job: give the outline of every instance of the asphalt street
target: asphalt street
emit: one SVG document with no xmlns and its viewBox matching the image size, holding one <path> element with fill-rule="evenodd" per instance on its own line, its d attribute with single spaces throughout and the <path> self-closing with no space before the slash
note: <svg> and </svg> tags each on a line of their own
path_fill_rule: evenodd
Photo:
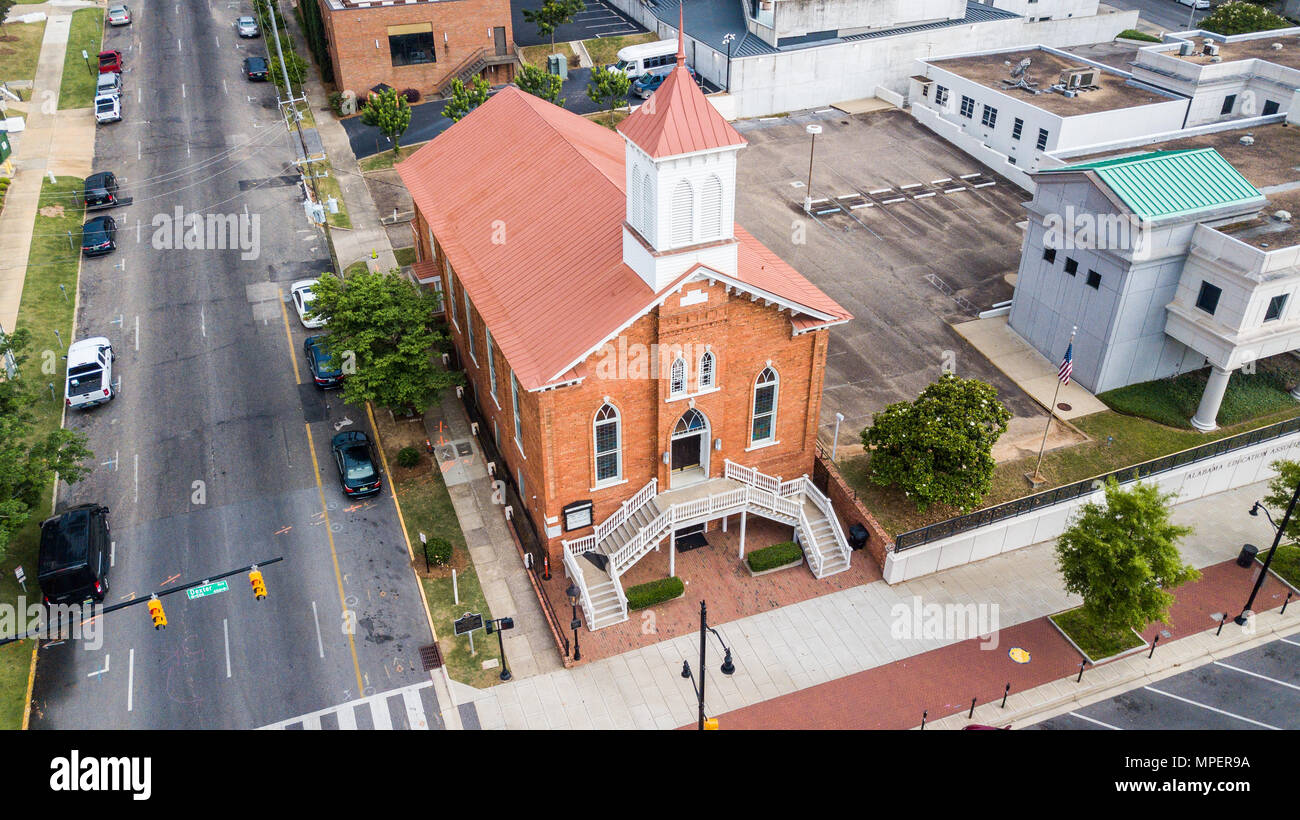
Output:
<svg viewBox="0 0 1300 820">
<path fill-rule="evenodd" d="M 1141 20 L 1164 31 L 1170 32 L 1188 30 L 1189 19 L 1193 20 L 1190 28 L 1195 28 L 1195 24 L 1212 11 L 1212 9 L 1193 10 L 1190 5 L 1184 5 L 1174 0 L 1105 0 L 1108 4 L 1123 11 L 1138 9 Z"/>
<path fill-rule="evenodd" d="M 1292 635 L 1185 672 L 1047 720 L 1027 728 L 1038 729 L 1132 730 L 1171 729 L 1238 730 L 1300 729 L 1300 638 Z"/>
<path fill-rule="evenodd" d="M 190 601 L 184 593 L 164 598 L 169 624 L 155 632 L 143 605 L 103 615 L 104 646 L 95 652 L 76 642 L 42 642 L 30 724 L 35 728 L 251 728 L 429 680 L 417 652 L 432 639 L 388 486 L 372 501 L 346 501 L 327 445 L 336 429 L 370 429 L 365 411 L 313 388 L 300 351 L 305 332 L 284 297 L 292 281 L 318 275 L 330 265 L 323 235 L 305 218 L 288 135 L 278 115 L 273 84 L 246 82 L 241 58 L 265 53 L 263 39 L 238 40 L 232 23 L 250 4 L 183 4 L 136 0 L 132 26 L 106 31 L 105 46 L 125 53 L 124 121 L 98 128 L 95 170 L 114 170 L 133 204 L 112 211 L 120 226 L 116 253 L 82 263 L 77 336 L 107 335 L 115 347 L 121 394 L 106 406 L 68 416 L 67 426 L 85 431 L 98 464 L 86 481 L 59 488 L 59 508 L 90 501 L 109 505 L 113 560 L 107 603 L 117 603 L 280 555 L 285 560 L 264 569 L 270 597 L 255 602 L 245 574 L 230 577 L 228 591 Z M 168 247 L 177 210 L 241 220 L 242 240 L 207 228 L 197 247 Z"/>
</svg>

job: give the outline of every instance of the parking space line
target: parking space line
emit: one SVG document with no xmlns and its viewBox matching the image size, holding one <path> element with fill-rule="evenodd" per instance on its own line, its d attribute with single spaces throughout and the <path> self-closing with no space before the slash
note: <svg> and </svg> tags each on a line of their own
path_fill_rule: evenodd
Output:
<svg viewBox="0 0 1300 820">
<path fill-rule="evenodd" d="M 228 679 L 232 677 L 231 660 L 229 640 L 228 619 L 223 619 L 223 630 L 225 649 L 226 671 L 226 676 Z"/>
<path fill-rule="evenodd" d="M 868 195 L 875 195 L 892 192 L 893 188 L 885 188 L 883 189 L 879 189 L 868 191 Z"/>
<path fill-rule="evenodd" d="M 134 650 L 132 647 L 129 651 L 128 674 L 128 701 L 127 708 L 128 712 L 133 711 L 133 680 L 134 658 Z"/>
<path fill-rule="evenodd" d="M 1283 681 L 1248 670 L 1239 668 L 1216 660 L 1214 664 L 1237 672 L 1268 681 L 1272 683 L 1296 690 L 1300 690 L 1300 686 L 1289 682 Z"/>
<path fill-rule="evenodd" d="M 982 175 L 980 172 L 971 173 L 960 175 L 959 179 L 968 179 Z"/>
<path fill-rule="evenodd" d="M 1205 704 L 1148 686 L 1144 686 L 1142 689 L 1210 711 L 1271 730 L 1279 730 L 1279 728 L 1265 723 Z"/>
<path fill-rule="evenodd" d="M 1072 716 L 1097 725 L 1110 730 L 1123 731 L 1118 727 L 1114 726 L 1101 721 L 1076 712 L 1071 711 L 1067 713 Z"/>
</svg>

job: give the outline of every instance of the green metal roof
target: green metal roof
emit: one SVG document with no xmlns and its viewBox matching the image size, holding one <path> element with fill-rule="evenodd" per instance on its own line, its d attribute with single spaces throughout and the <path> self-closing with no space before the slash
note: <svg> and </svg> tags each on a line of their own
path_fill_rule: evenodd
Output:
<svg viewBox="0 0 1300 820">
<path fill-rule="evenodd" d="M 1237 204 L 1253 204 L 1264 196 L 1213 148 L 1185 150 L 1156 151 L 1125 157 L 1079 163 L 1040 172 L 1049 173 L 1092 171 L 1139 217 L 1150 219 L 1181 215 Z"/>
</svg>

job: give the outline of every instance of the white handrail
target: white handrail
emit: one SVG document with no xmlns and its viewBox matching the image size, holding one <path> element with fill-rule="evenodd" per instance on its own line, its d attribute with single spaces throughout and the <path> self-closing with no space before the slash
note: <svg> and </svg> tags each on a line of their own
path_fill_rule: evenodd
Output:
<svg viewBox="0 0 1300 820">
<path fill-rule="evenodd" d="M 584 575 L 575 557 L 566 549 L 562 554 L 565 568 L 569 571 L 581 592 L 581 601 L 588 625 L 594 622 L 594 608 L 590 598 Z"/>
</svg>

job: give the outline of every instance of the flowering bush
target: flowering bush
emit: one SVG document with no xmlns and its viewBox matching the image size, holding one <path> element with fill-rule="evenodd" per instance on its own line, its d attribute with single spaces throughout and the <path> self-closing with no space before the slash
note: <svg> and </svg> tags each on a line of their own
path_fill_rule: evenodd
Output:
<svg viewBox="0 0 1300 820">
<path fill-rule="evenodd" d="M 1200 22 L 1200 28 L 1225 35 L 1229 35 L 1286 28 L 1292 25 L 1288 20 L 1254 3 L 1235 0 L 1219 6 Z"/>
</svg>

